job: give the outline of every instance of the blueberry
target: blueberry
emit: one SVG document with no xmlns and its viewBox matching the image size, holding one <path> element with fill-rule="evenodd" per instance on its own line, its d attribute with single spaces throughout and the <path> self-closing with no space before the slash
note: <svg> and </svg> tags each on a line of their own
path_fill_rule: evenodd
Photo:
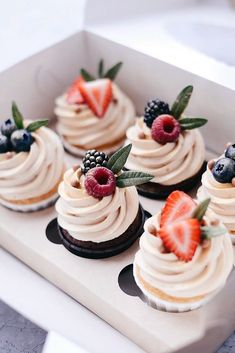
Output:
<svg viewBox="0 0 235 353">
<path fill-rule="evenodd" d="M 232 159 L 234 159 L 235 161 L 235 144 L 233 144 L 229 146 L 228 147 L 225 152 L 225 157 Z"/>
<path fill-rule="evenodd" d="M 2 134 L 9 138 L 14 131 L 16 130 L 16 126 L 14 120 L 9 118 L 10 119 L 8 119 L 4 122 L 3 123 L 1 126 L 1 130 Z"/>
<path fill-rule="evenodd" d="M 217 182 L 218 181 L 220 183 L 230 183 L 235 175 L 235 161 L 229 158 L 220 158 L 215 164 L 212 170 L 213 175 Z"/>
<path fill-rule="evenodd" d="M 30 147 L 33 142 L 33 139 L 31 133 L 24 129 L 20 129 L 13 132 L 11 136 L 11 141 L 13 149 L 14 150 L 17 152 L 25 151 L 26 152 L 30 150 Z"/>
<path fill-rule="evenodd" d="M 0 153 L 4 153 L 8 151 L 9 151 L 9 141 L 7 137 L 3 135 L 0 135 Z"/>
</svg>

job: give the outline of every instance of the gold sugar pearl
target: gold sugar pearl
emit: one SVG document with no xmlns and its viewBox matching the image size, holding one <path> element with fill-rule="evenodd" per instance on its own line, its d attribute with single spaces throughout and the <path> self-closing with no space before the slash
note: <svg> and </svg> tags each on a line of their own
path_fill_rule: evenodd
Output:
<svg viewBox="0 0 235 353">
<path fill-rule="evenodd" d="M 150 234 L 155 235 L 157 234 L 157 232 L 156 228 L 152 223 L 150 226 L 149 224 L 148 230 Z"/>
<path fill-rule="evenodd" d="M 234 177 L 231 182 L 233 184 L 231 185 L 235 187 L 235 177 Z"/>
<path fill-rule="evenodd" d="M 204 239 L 201 244 L 201 247 L 204 249 L 210 248 L 209 247 L 211 243 L 211 240 L 207 239 Z"/>
<path fill-rule="evenodd" d="M 73 169 L 74 172 L 76 172 L 79 168 L 81 166 L 77 165 L 73 165 L 72 169 Z"/>
<path fill-rule="evenodd" d="M 145 139 L 145 135 L 144 132 L 139 132 L 138 135 L 139 139 Z"/>
<path fill-rule="evenodd" d="M 209 162 L 208 160 L 208 167 L 211 171 L 212 170 L 215 164 L 215 161 L 214 160 L 210 160 Z"/>
<path fill-rule="evenodd" d="M 73 174 L 72 178 L 71 179 L 71 185 L 75 188 L 79 188 L 80 187 L 80 183 L 78 179 L 76 174 Z"/>
<path fill-rule="evenodd" d="M 218 226 L 219 224 L 219 220 L 218 219 L 214 219 L 210 222 L 212 226 Z"/>
</svg>

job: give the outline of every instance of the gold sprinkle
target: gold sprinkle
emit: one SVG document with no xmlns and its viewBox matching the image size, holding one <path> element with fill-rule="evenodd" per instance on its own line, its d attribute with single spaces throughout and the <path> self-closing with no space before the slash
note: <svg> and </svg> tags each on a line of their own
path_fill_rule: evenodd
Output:
<svg viewBox="0 0 235 353">
<path fill-rule="evenodd" d="M 156 236 L 157 231 L 155 226 L 152 224 L 150 225 L 149 225 L 148 229 L 149 233 L 155 236 Z"/>
<path fill-rule="evenodd" d="M 209 162 L 208 160 L 208 167 L 211 171 L 212 170 L 215 164 L 215 161 L 214 160 L 210 160 Z"/>
<path fill-rule="evenodd" d="M 204 239 L 201 244 L 201 247 L 204 249 L 210 248 L 209 247 L 211 243 L 211 240 L 207 239 Z"/>
<path fill-rule="evenodd" d="M 145 135 L 144 132 L 143 133 L 142 131 L 138 133 L 139 140 L 140 139 L 145 139 Z"/>
<path fill-rule="evenodd" d="M 73 165 L 72 170 L 73 168 L 74 173 L 75 172 L 81 167 L 78 165 Z"/>
<path fill-rule="evenodd" d="M 79 188 L 80 184 L 79 180 L 78 179 L 76 174 L 74 174 L 71 179 L 71 185 L 75 188 Z"/>
<path fill-rule="evenodd" d="M 211 225 L 214 226 L 218 226 L 219 224 L 219 220 L 218 219 L 214 219 L 211 221 Z"/>
</svg>

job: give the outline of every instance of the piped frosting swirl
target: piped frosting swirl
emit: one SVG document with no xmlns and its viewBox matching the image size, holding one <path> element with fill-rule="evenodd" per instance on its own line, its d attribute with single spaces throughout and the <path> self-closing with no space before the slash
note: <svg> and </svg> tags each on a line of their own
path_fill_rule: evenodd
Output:
<svg viewBox="0 0 235 353">
<path fill-rule="evenodd" d="M 70 169 L 65 172 L 63 181 L 59 187 L 59 191 L 60 197 L 56 204 L 56 210 L 58 214 L 58 222 L 61 227 L 67 230 L 72 237 L 81 241 L 90 241 L 98 243 L 114 239 L 123 234 L 134 220 L 137 214 L 139 206 L 138 195 L 135 187 L 121 188 L 116 187 L 115 191 L 112 195 L 98 199 L 88 195 L 84 186 L 85 178 L 80 169 L 76 171 Z"/>
<path fill-rule="evenodd" d="M 211 171 L 207 165 L 207 169 L 202 177 L 202 185 L 198 192 L 198 198 L 201 200 L 207 197 L 211 197 L 211 201 L 209 207 L 216 213 L 219 218 L 225 225 L 230 232 L 235 232 L 235 187 L 230 183 L 220 183 L 215 180 Z M 219 158 L 224 157 L 223 155 Z"/>
<path fill-rule="evenodd" d="M 184 131 L 180 135 L 177 141 L 162 145 L 153 140 L 151 136 L 151 131 L 145 124 L 143 118 L 137 118 L 134 126 L 130 127 L 127 131 L 127 137 L 133 146 L 128 160 L 125 166 L 129 169 L 138 170 L 152 174 L 155 178 L 150 181 L 164 185 L 173 185 L 181 182 L 195 175 L 201 168 L 205 158 L 205 149 L 203 139 L 199 130 L 197 129 Z"/>
<path fill-rule="evenodd" d="M 148 220 L 145 224 L 145 231 L 140 240 L 140 249 L 135 256 L 134 267 L 138 269 L 141 277 L 150 287 L 155 288 L 170 297 L 176 298 L 190 298 L 199 297 L 212 294 L 218 290 L 224 285 L 233 265 L 233 253 L 231 241 L 228 232 L 223 236 L 212 238 L 208 247 L 204 249 L 200 244 L 194 255 L 193 259 L 189 262 L 180 261 L 175 254 L 164 251 L 162 240 L 153 234 L 153 229 L 152 225 L 158 229 L 159 227 L 160 213 Z M 214 215 L 207 211 L 205 219 L 207 225 L 210 225 Z"/>
<path fill-rule="evenodd" d="M 83 153 L 84 150 L 93 149 L 99 149 L 107 153 L 114 151 L 122 145 L 125 139 L 126 129 L 134 122 L 135 110 L 132 102 L 120 89 L 115 83 L 112 83 L 113 99 L 103 117 L 99 118 L 92 112 L 86 104 L 69 104 L 66 99 L 67 95 L 64 94 L 56 99 L 56 104 L 55 113 L 58 118 L 58 123 L 57 128 L 64 141 L 65 145 L 71 146 L 77 149 L 77 153 Z"/>
<path fill-rule="evenodd" d="M 30 152 L 18 152 L 20 153 L 10 152 L 0 154 L 0 197 L 7 201 L 16 202 L 23 200 L 34 198 L 44 195 L 51 191 L 61 179 L 64 167 L 64 150 L 59 138 L 50 128 L 42 127 L 32 134 L 34 141 L 30 148 Z M 29 123 L 29 121 L 24 121 L 26 127 Z"/>
</svg>

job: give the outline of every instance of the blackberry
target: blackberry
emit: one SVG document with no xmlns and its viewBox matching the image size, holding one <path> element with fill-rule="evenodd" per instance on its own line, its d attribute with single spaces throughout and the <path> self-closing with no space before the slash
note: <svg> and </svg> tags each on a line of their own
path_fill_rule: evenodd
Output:
<svg viewBox="0 0 235 353">
<path fill-rule="evenodd" d="M 107 167 L 107 163 L 109 158 L 104 152 L 98 152 L 98 151 L 94 149 L 92 150 L 88 150 L 86 153 L 84 158 L 83 159 L 83 165 L 81 168 L 83 174 L 85 174 L 91 169 L 97 167 Z"/>
<path fill-rule="evenodd" d="M 146 106 L 145 105 L 144 120 L 145 123 L 150 129 L 156 117 L 163 114 L 170 114 L 170 112 L 169 105 L 166 103 L 158 99 L 154 99 L 149 101 L 148 102 Z"/>
</svg>

